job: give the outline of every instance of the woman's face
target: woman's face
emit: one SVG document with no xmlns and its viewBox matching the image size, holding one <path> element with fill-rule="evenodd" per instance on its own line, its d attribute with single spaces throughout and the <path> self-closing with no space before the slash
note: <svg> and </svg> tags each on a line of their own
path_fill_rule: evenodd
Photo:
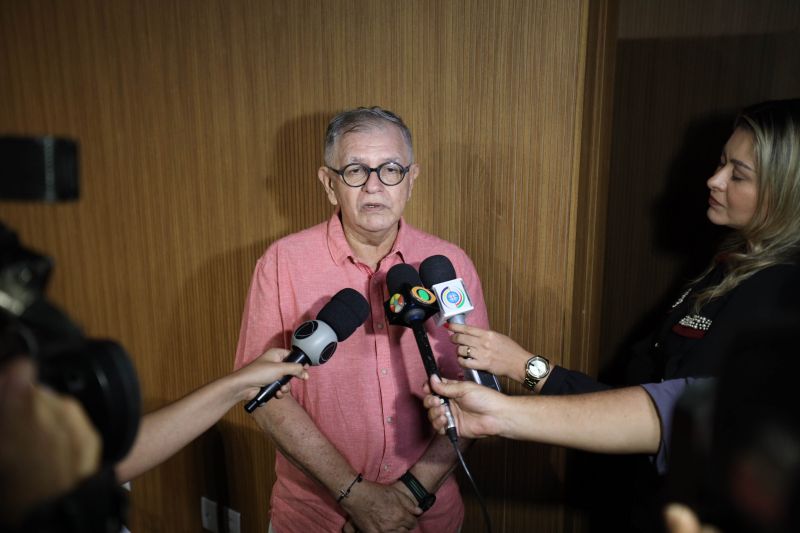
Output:
<svg viewBox="0 0 800 533">
<path fill-rule="evenodd" d="M 736 229 L 740 229 L 747 225 L 754 215 L 757 201 L 757 176 L 755 172 L 755 162 L 752 132 L 738 127 L 724 146 L 716 172 L 706 181 L 710 191 L 707 214 L 710 221 L 716 225 L 723 225 Z"/>
</svg>

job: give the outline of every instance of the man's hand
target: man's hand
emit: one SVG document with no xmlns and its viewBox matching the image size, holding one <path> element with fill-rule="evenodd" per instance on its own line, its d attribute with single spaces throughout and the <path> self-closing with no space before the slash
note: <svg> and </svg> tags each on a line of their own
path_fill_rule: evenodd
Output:
<svg viewBox="0 0 800 533">
<path fill-rule="evenodd" d="M 101 451 L 101 441 L 80 404 L 72 398 L 56 394 L 35 383 L 35 368 L 30 360 L 21 358 L 6 364 L 0 373 L 0 513 L 10 524 L 22 519 L 34 506 L 58 495 L 66 493 L 98 470 Z"/>
<path fill-rule="evenodd" d="M 471 382 L 455 382 L 447 380 L 440 381 L 437 376 L 433 376 L 430 381 L 430 385 L 426 384 L 423 388 L 427 394 L 424 400 L 424 405 L 428 410 L 428 416 L 433 426 L 440 434 L 444 434 L 447 423 L 445 412 L 440 396 L 449 398 L 451 411 L 455 419 L 457 429 L 460 436 L 468 438 L 477 438 L 501 434 L 505 425 L 504 414 L 513 416 L 513 412 L 508 412 L 506 404 L 508 397 L 487 387 Z M 431 394 L 431 386 L 436 395 Z"/>
<path fill-rule="evenodd" d="M 398 481 L 391 485 L 383 485 L 364 480 L 353 487 L 349 496 L 341 501 L 341 505 L 348 514 L 350 518 L 343 528 L 343 533 L 353 533 L 357 531 L 361 533 L 399 532 L 412 531 L 417 525 L 417 517 L 423 513 L 417 505 L 415 500 L 407 494 L 404 485 Z"/>
</svg>

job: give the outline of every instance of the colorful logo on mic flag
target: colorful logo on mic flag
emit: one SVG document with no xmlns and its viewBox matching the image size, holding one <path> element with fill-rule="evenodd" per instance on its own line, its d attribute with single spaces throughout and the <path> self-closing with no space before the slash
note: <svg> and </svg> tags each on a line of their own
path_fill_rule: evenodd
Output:
<svg viewBox="0 0 800 533">
<path fill-rule="evenodd" d="M 426 288 L 418 286 L 411 287 L 411 296 L 421 303 L 431 305 L 436 303 L 436 298 L 434 294 Z"/>
<path fill-rule="evenodd" d="M 464 306 L 466 302 L 466 296 L 462 290 L 452 287 L 445 287 L 441 293 L 441 300 L 448 308 L 458 309 Z"/>
<path fill-rule="evenodd" d="M 405 302 L 403 297 L 400 293 L 396 293 L 390 297 L 389 302 L 389 308 L 392 313 L 399 314 L 405 306 Z"/>
</svg>

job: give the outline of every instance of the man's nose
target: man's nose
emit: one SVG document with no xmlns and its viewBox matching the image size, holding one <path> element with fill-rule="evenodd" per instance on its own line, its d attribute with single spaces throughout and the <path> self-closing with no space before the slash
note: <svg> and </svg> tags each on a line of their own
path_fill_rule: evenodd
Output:
<svg viewBox="0 0 800 533">
<path fill-rule="evenodd" d="M 378 174 L 378 170 L 374 169 L 370 170 L 366 181 L 363 186 L 364 189 L 369 190 L 373 190 L 379 188 L 383 185 Z M 372 178 L 374 173 L 374 179 Z"/>
</svg>

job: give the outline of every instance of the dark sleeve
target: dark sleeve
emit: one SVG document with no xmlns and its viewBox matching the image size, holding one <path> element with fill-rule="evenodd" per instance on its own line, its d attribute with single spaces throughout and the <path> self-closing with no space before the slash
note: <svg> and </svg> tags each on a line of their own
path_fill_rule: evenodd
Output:
<svg viewBox="0 0 800 533">
<path fill-rule="evenodd" d="M 598 381 L 583 373 L 566 369 L 559 366 L 555 366 L 540 392 L 543 395 L 558 395 L 584 393 L 601 391 L 610 389 L 611 387 Z"/>
</svg>

